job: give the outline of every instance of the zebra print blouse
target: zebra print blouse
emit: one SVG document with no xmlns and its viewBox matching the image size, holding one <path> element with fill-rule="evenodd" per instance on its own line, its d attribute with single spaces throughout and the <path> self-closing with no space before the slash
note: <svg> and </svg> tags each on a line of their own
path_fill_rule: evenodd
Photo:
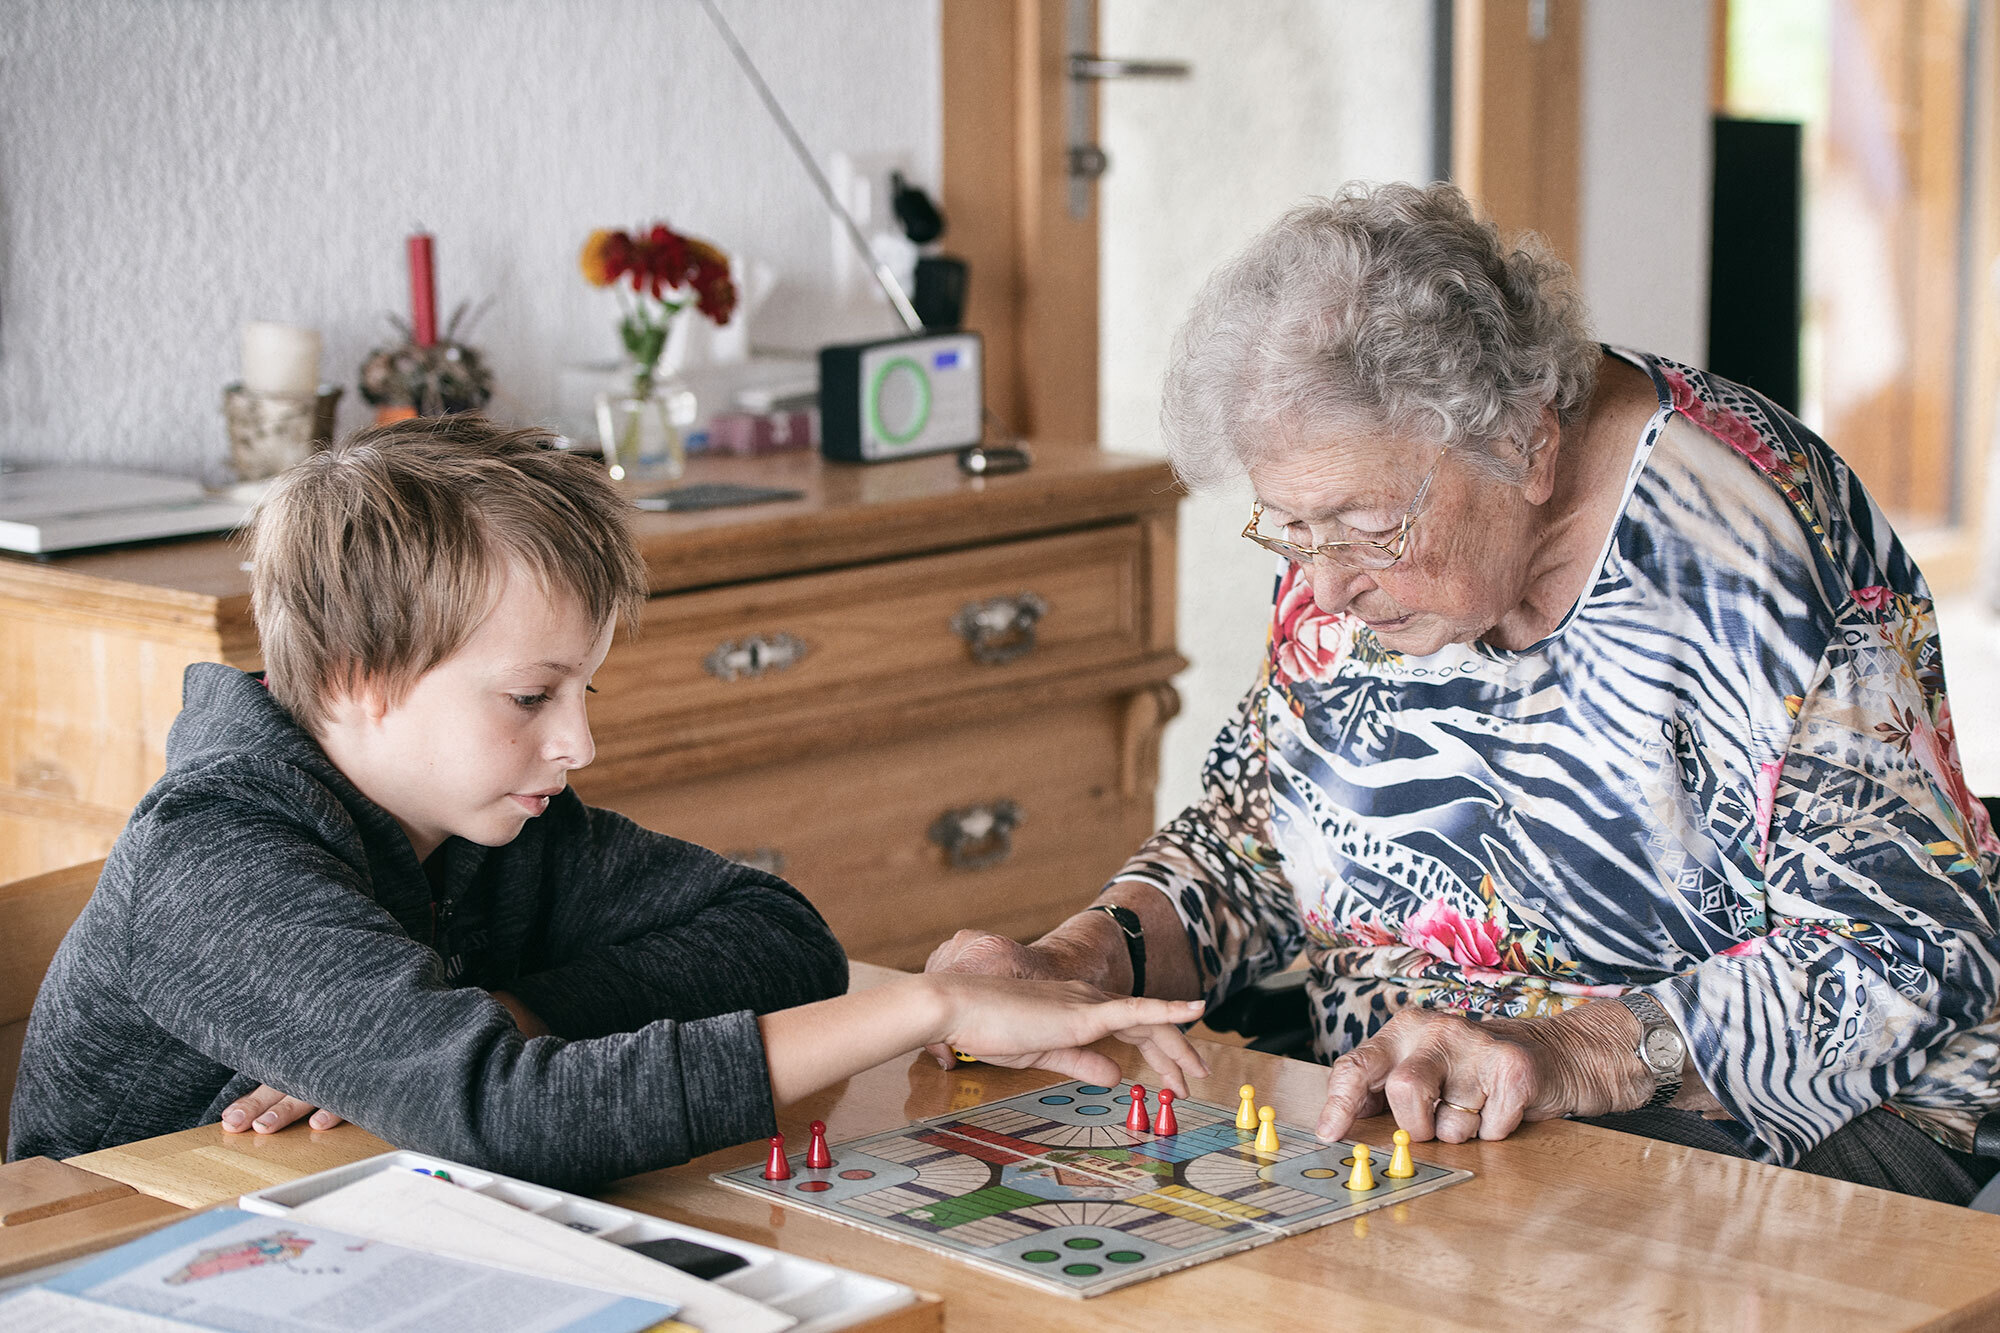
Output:
<svg viewBox="0 0 2000 1333">
<path fill-rule="evenodd" d="M 1789 1165 L 1854 1116 L 1883 1103 L 1951 1147 L 1966 1149 L 1979 1114 L 2000 1106 L 2000 843 L 1961 775 L 1931 601 L 1922 576 L 1846 464 L 1801 424 L 1752 391 L 1660 358 L 1613 350 L 1652 376 L 1660 403 L 1637 445 L 1620 512 L 1590 590 L 1546 640 L 1519 653 L 1464 643 L 1418 659 L 1387 650 L 1357 618 L 1323 614 L 1291 566 L 1278 578 L 1266 665 L 1205 763 L 1203 799 L 1167 825 L 1113 878 L 1156 886 L 1180 912 L 1210 1003 L 1307 953 L 1318 1055 L 1331 1060 L 1411 1003 L 1525 1018 L 1638 988 L 1654 996 L 1688 1036 L 1692 1063 L 1753 1155 Z"/>
</svg>

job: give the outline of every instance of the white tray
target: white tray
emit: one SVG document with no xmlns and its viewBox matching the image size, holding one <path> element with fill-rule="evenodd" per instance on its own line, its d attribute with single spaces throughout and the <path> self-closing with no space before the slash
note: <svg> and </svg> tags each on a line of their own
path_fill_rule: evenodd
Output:
<svg viewBox="0 0 2000 1333">
<path fill-rule="evenodd" d="M 417 1152 L 397 1150 L 240 1196 L 239 1207 L 254 1213 L 280 1217 L 321 1196 L 387 1169 L 446 1171 L 452 1183 L 521 1207 L 526 1211 L 616 1244 L 677 1237 L 738 1254 L 748 1265 L 714 1280 L 715 1285 L 798 1319 L 791 1333 L 828 1333 L 919 1301 L 919 1295 L 910 1287 L 736 1239 Z"/>
</svg>

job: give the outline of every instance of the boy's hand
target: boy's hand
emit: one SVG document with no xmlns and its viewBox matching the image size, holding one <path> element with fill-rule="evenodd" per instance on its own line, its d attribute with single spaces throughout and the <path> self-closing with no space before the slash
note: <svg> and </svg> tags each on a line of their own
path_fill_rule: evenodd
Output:
<svg viewBox="0 0 2000 1333">
<path fill-rule="evenodd" d="M 1203 1000 L 1175 1001 L 1126 997 L 1112 998 L 1084 982 L 1029 981 L 1012 978 L 951 973 L 926 975 L 946 1003 L 946 1044 L 990 1064 L 1050 1069 L 1084 1081 L 1112 1084 L 1121 1080 L 1119 1065 L 1104 1054 L 1082 1049 L 1108 1035 L 1135 1046 L 1177 1096 L 1187 1096 L 1187 1079 L 1207 1076 L 1208 1068 L 1175 1023 L 1197 1021 L 1206 1009 Z"/>
<path fill-rule="evenodd" d="M 222 1113 L 221 1122 L 225 1133 L 240 1133 L 250 1129 L 259 1134 L 276 1132 L 310 1113 L 309 1127 L 316 1130 L 330 1129 L 342 1123 L 342 1118 L 333 1112 L 317 1108 L 267 1085 L 262 1085 L 229 1105 Z"/>
</svg>

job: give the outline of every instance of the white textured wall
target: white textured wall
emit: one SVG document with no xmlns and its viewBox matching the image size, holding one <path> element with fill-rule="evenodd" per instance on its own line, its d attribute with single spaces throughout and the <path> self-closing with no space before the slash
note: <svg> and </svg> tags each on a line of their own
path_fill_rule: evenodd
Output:
<svg viewBox="0 0 2000 1333">
<path fill-rule="evenodd" d="M 1206 275 L 1302 195 L 1331 192 L 1350 178 L 1426 180 L 1430 161 L 1430 5 L 1411 0 L 1234 0 L 1226 5 L 1169 0 L 1100 0 L 1101 49 L 1116 56 L 1188 59 L 1195 69 L 1188 81 L 1108 83 L 1102 92 L 1101 131 L 1113 165 L 1101 188 L 1101 432 L 1107 448 L 1159 454 L 1158 397 L 1172 336 Z M 1184 708 L 1163 739 L 1158 810 L 1169 818 L 1198 795 L 1200 764 L 1217 729 L 1253 679 L 1264 646 L 1274 559 L 1238 537 L 1250 505 L 1247 485 L 1185 502 L 1181 512 L 1179 625 L 1182 651 L 1194 663 L 1177 681 Z"/>
<path fill-rule="evenodd" d="M 786 282 L 772 304 L 773 325 L 808 330 L 829 320 L 829 223 L 803 175 L 693 0 L 0 0 L 0 455 L 11 461 L 92 461 L 217 477 L 225 454 L 219 391 L 237 372 L 240 324 L 256 317 L 315 325 L 325 332 L 324 377 L 349 384 L 343 428 L 365 419 L 351 383 L 363 355 L 390 334 L 382 313 L 408 309 L 402 238 L 419 222 L 437 235 L 441 320 L 461 298 L 494 298 L 474 336 L 497 374 L 497 412 L 521 420 L 549 419 L 560 363 L 616 355 L 611 297 L 582 283 L 573 258 L 590 228 L 660 218 L 777 265 Z M 933 183 L 941 150 L 938 0 L 722 0 L 722 7 L 822 160 L 831 152 L 908 153 Z"/>
<path fill-rule="evenodd" d="M 1712 137 L 1709 102 L 1710 0 L 1588 0 L 1583 31 L 1582 179 L 1579 278 L 1600 338 L 1701 365 L 1706 358 Z"/>
</svg>

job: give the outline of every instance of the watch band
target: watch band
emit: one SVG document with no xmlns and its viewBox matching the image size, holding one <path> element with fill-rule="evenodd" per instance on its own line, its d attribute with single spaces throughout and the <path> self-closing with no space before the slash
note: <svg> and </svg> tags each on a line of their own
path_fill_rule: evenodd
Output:
<svg viewBox="0 0 2000 1333">
<path fill-rule="evenodd" d="M 1649 995 L 1643 992 L 1633 992 L 1613 998 L 1628 1009 L 1642 1024 L 1641 1038 L 1635 1053 L 1655 1077 L 1655 1090 L 1651 1098 L 1636 1109 L 1652 1109 L 1668 1105 L 1680 1092 L 1683 1083 L 1678 1070 L 1660 1070 L 1646 1055 L 1647 1039 L 1653 1031 L 1662 1028 L 1672 1031 L 1685 1056 L 1685 1043 L 1664 1009 Z"/>
<path fill-rule="evenodd" d="M 1145 992 L 1145 979 L 1146 952 L 1142 922 L 1135 911 L 1121 905 L 1098 903 L 1086 910 L 1101 912 L 1111 917 L 1124 935 L 1132 974 L 1131 995 L 1143 996 Z"/>
</svg>

